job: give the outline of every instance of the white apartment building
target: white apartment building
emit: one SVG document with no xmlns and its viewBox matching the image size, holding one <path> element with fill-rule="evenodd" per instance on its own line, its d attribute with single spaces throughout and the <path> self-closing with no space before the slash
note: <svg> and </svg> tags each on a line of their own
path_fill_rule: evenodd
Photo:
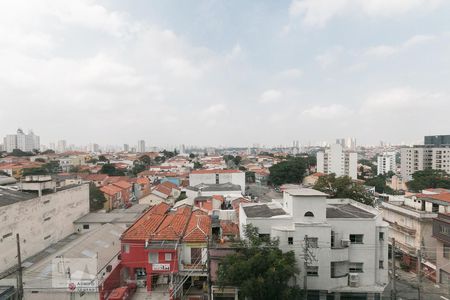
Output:
<svg viewBox="0 0 450 300">
<path fill-rule="evenodd" d="M 144 153 L 146 151 L 145 146 L 145 141 L 143 140 L 138 140 L 137 146 L 137 150 L 135 150 L 139 153 Z"/>
<path fill-rule="evenodd" d="M 341 145 L 337 144 L 334 144 L 324 151 L 319 151 L 317 154 L 317 172 L 328 174 L 334 173 L 337 176 L 348 176 L 353 179 L 357 179 L 357 152 L 344 151 Z"/>
<path fill-rule="evenodd" d="M 442 170 L 447 171 L 445 172 L 450 173 L 450 147 L 436 147 L 414 146 L 416 147 L 404 148 L 401 149 L 401 172 L 402 178 L 408 180 L 412 180 L 412 174 L 418 171 L 431 168 L 431 169 Z"/>
<path fill-rule="evenodd" d="M 377 175 L 382 175 L 387 173 L 391 171 L 395 173 L 396 169 L 396 157 L 395 152 L 387 152 L 389 153 L 384 153 L 377 158 Z"/>
<path fill-rule="evenodd" d="M 196 186 L 202 184 L 223 184 L 230 183 L 235 185 L 239 185 L 242 193 L 245 193 L 245 172 L 238 170 L 220 170 L 211 169 L 209 170 L 196 170 L 192 171 L 189 175 L 189 186 Z"/>
<path fill-rule="evenodd" d="M 34 149 L 40 149 L 40 138 L 36 135 L 30 130 L 28 134 L 25 134 L 22 129 L 19 128 L 16 134 L 7 135 L 4 139 L 5 150 L 8 152 L 12 152 L 15 148 L 26 152 L 32 151 Z"/>
<path fill-rule="evenodd" d="M 67 147 L 67 143 L 66 140 L 59 140 L 57 146 L 57 152 L 62 153 L 66 152 Z"/>
<path fill-rule="evenodd" d="M 0 273 L 5 271 L 14 266 L 17 262 L 16 233 L 20 235 L 22 259 L 24 260 L 74 232 L 73 222 L 89 212 L 89 188 L 88 184 L 67 186 L 56 191 L 56 184 L 52 182 L 50 176 L 31 176 L 27 182 L 23 182 L 20 188 L 28 192 L 19 191 L 8 187 L 0 187 L 0 218 L 1 222 L 0 233 Z"/>
<path fill-rule="evenodd" d="M 307 287 L 310 295 L 315 295 L 320 299 L 339 299 L 344 296 L 348 298 L 356 293 L 360 296 L 365 294 L 368 299 L 374 299 L 382 293 L 388 283 L 388 224 L 382 220 L 380 212 L 375 208 L 347 199 L 327 199 L 327 194 L 311 189 L 290 189 L 284 192 L 282 201 L 267 203 L 241 203 L 239 210 L 239 225 L 241 237 L 245 237 L 244 232 L 245 225 L 252 224 L 259 229 L 259 234 L 280 239 L 280 248 L 284 251 L 294 250 L 300 270 L 296 282 L 302 288 L 305 272 L 307 273 Z M 304 248 L 308 244 L 310 262 L 306 270 L 303 266 L 304 260 Z"/>
</svg>

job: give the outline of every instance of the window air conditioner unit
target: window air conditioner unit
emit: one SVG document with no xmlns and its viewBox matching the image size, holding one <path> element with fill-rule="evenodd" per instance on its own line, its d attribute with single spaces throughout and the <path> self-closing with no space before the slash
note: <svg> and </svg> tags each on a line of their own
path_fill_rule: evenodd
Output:
<svg viewBox="0 0 450 300">
<path fill-rule="evenodd" d="M 349 247 L 350 243 L 350 240 L 348 239 L 342 239 L 341 242 L 341 246 L 344 247 Z"/>
<path fill-rule="evenodd" d="M 349 286 L 352 287 L 358 287 L 359 285 L 359 274 L 357 273 L 350 273 L 349 276 Z"/>
</svg>

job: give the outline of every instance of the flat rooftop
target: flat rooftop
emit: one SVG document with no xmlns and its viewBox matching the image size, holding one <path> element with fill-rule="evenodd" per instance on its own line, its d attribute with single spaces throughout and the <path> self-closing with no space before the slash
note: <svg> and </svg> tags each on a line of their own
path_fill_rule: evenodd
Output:
<svg viewBox="0 0 450 300">
<path fill-rule="evenodd" d="M 4 188 L 0 188 L 0 207 L 9 205 L 13 204 L 17 202 L 29 200 L 37 197 L 37 194 L 19 191 L 16 191 Z"/>
<path fill-rule="evenodd" d="M 243 209 L 246 215 L 251 218 L 254 217 L 270 217 L 282 215 L 287 215 L 287 214 L 280 206 L 272 204 L 256 204 L 258 205 L 253 205 L 243 206 Z"/>
<path fill-rule="evenodd" d="M 349 204 L 329 204 L 326 209 L 326 218 L 373 218 L 376 216 L 375 215 L 353 205 Z"/>
<path fill-rule="evenodd" d="M 135 222 L 143 213 L 128 213 L 120 212 L 98 213 L 92 212 L 94 213 L 89 213 L 74 221 L 73 223 L 75 224 L 98 223 L 103 224 L 110 223 L 114 224 L 119 223 L 131 224 Z"/>
<path fill-rule="evenodd" d="M 287 193 L 293 196 L 306 196 L 304 197 L 313 196 L 324 196 L 326 197 L 330 195 L 314 189 L 308 188 L 299 188 L 297 189 L 287 189 L 286 192 Z"/>
<path fill-rule="evenodd" d="M 237 191 L 241 192 L 241 186 L 239 185 L 234 184 L 230 183 L 216 184 L 202 184 L 204 183 L 194 186 L 188 186 L 187 189 L 195 191 L 197 191 L 201 189 L 203 191 Z"/>
</svg>

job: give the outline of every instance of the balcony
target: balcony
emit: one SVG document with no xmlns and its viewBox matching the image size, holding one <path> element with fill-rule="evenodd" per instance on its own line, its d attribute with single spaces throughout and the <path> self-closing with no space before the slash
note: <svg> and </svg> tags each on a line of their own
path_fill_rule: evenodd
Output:
<svg viewBox="0 0 450 300">
<path fill-rule="evenodd" d="M 411 235 L 415 235 L 416 233 L 416 229 L 412 228 L 402 225 L 398 224 L 397 222 L 393 222 L 385 220 L 389 224 L 392 229 Z"/>
</svg>

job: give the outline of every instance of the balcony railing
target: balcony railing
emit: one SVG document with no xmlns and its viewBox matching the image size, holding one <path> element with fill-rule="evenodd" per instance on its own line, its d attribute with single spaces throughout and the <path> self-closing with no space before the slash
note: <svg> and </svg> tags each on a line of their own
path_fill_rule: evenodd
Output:
<svg viewBox="0 0 450 300">
<path fill-rule="evenodd" d="M 399 231 L 406 233 L 410 235 L 415 235 L 416 233 L 416 229 L 410 228 L 406 226 L 398 224 L 399 223 L 393 222 L 392 222 L 385 220 L 385 221 L 389 223 L 390 227 L 391 227 L 396 230 Z"/>
</svg>

